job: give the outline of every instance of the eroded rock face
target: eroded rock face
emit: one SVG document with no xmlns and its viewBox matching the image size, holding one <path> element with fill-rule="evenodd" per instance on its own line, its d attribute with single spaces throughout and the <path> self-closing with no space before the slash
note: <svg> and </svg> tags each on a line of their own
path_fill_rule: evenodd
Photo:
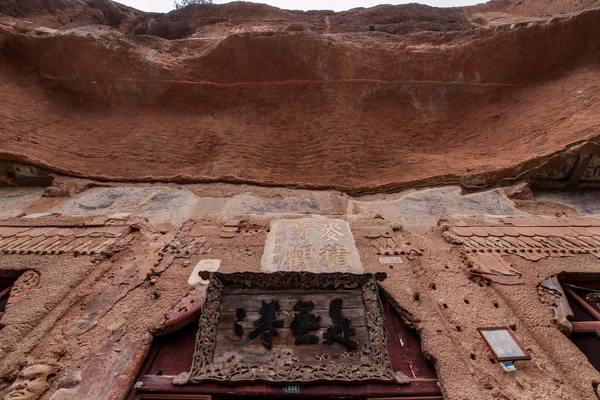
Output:
<svg viewBox="0 0 600 400">
<path fill-rule="evenodd" d="M 16 380 L 9 388 L 4 398 L 6 400 L 36 400 L 43 394 L 50 385 L 48 381 L 48 377 L 56 373 L 57 369 L 56 367 L 44 364 L 36 364 L 25 368 L 20 372 Z"/>
<path fill-rule="evenodd" d="M 0 111 L 1 158 L 9 157 L 57 173 L 104 180 L 201 182 L 223 181 L 340 189 L 357 192 L 394 189 L 426 183 L 452 182 L 487 183 L 514 176 L 575 142 L 598 139 L 600 100 L 596 85 L 600 11 L 592 9 L 594 2 L 561 2 L 560 8 L 542 0 L 517 4 L 499 2 L 471 8 L 439 9 L 417 5 L 375 7 L 344 12 L 294 12 L 252 3 L 195 6 L 166 14 L 147 14 L 105 0 L 37 2 L 33 1 L 3 3 L 0 30 L 0 95 L 11 99 Z M 576 14 L 549 16 L 544 7 L 552 12 L 580 12 Z"/>
</svg>

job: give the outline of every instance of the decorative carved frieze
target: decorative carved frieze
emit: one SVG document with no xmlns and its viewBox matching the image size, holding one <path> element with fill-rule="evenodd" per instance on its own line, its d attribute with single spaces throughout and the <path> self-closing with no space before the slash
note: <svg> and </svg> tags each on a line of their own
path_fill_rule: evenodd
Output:
<svg viewBox="0 0 600 400">
<path fill-rule="evenodd" d="M 556 154 L 551 157 L 542 164 L 521 174 L 520 178 L 524 180 L 531 181 L 534 187 L 558 189 L 563 188 L 578 188 L 597 189 L 600 184 L 600 143 L 590 141 L 578 144 L 562 152 Z"/>
<path fill-rule="evenodd" d="M 128 231 L 128 227 L 29 227 L 5 227 L 0 227 L 0 252 L 7 254 L 55 254 L 72 253 L 86 255 L 98 254 L 104 252 Z"/>
<path fill-rule="evenodd" d="M 465 252 L 473 254 L 491 254 L 503 255 L 514 254 L 533 261 L 548 257 L 555 257 L 570 256 L 576 254 L 592 254 L 600 259 L 600 226 L 560 226 L 532 225 L 537 222 L 533 219 L 527 226 L 455 226 L 443 233 L 449 243 L 462 244 Z"/>
<path fill-rule="evenodd" d="M 410 259 L 411 259 L 422 254 L 422 249 L 420 249 L 411 244 L 404 236 L 401 231 L 388 228 L 374 228 L 367 230 L 363 235 L 370 240 L 372 245 L 376 250 L 378 255 L 388 256 L 395 255 L 403 255 Z"/>
<path fill-rule="evenodd" d="M 181 258 L 186 260 L 190 258 L 195 254 L 206 254 L 212 251 L 212 238 L 219 236 L 220 227 L 215 225 L 196 223 L 190 221 L 183 226 L 174 239 L 167 244 L 161 251 L 153 269 L 154 273 L 162 273 L 173 263 L 176 258 Z"/>
</svg>

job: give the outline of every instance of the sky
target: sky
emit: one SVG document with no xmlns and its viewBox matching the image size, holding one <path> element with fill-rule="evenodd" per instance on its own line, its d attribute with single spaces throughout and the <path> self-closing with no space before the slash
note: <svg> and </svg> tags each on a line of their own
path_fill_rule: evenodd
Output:
<svg viewBox="0 0 600 400">
<path fill-rule="evenodd" d="M 416 0 L 408 1 L 362 0 L 267 0 L 263 1 L 254 1 L 284 9 L 303 10 L 327 10 L 342 11 L 358 7 L 372 7 L 381 4 L 403 4 L 416 2 L 433 6 L 442 7 L 461 6 L 472 5 L 485 2 L 485 0 Z M 120 3 L 145 11 L 160 12 L 169 12 L 174 8 L 173 4 L 173 0 L 114 0 Z M 214 0 L 215 5 L 230 2 L 226 0 Z"/>
</svg>

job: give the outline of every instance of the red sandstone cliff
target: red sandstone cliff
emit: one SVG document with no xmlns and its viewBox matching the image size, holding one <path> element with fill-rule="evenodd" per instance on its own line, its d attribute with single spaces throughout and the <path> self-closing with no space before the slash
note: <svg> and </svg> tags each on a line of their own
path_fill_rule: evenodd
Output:
<svg viewBox="0 0 600 400">
<path fill-rule="evenodd" d="M 495 1 L 475 7 L 439 9 L 418 5 L 386 6 L 335 13 L 328 11 L 297 12 L 251 3 L 193 6 L 166 14 L 149 14 L 106 0 L 6 0 L 0 4 L 0 158 L 19 159 L 65 174 L 112 180 L 206 181 L 219 180 L 313 187 L 335 187 L 352 191 L 390 189 L 427 182 L 452 182 L 487 183 L 514 174 L 575 143 L 598 139 L 600 122 L 600 8 L 600 1 Z"/>
</svg>

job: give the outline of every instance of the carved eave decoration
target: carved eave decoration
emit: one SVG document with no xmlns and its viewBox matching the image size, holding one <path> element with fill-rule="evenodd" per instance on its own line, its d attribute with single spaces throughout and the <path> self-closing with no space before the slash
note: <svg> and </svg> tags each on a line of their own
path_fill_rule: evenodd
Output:
<svg viewBox="0 0 600 400">
<path fill-rule="evenodd" d="M 482 275 L 498 283 L 511 284 L 516 284 L 520 282 L 521 273 L 503 257 L 507 255 L 516 255 L 530 261 L 536 261 L 550 257 L 564 257 L 588 254 L 600 258 L 600 220 L 593 218 L 553 218 L 519 217 L 517 218 L 505 218 L 501 221 L 505 225 L 480 225 L 461 223 L 449 227 L 442 233 L 448 242 L 459 245 L 473 274 Z"/>
<path fill-rule="evenodd" d="M 36 254 L 41 255 L 71 253 L 78 255 L 91 255 L 100 254 L 108 251 L 116 244 L 119 239 L 129 231 L 129 227 L 122 226 L 69 227 L 55 226 L 34 227 L 24 226 L 0 226 L 0 253 L 9 254 Z"/>
<path fill-rule="evenodd" d="M 537 188 L 558 189 L 600 189 L 600 144 L 593 142 L 585 142 L 552 156 L 542 164 L 524 173 L 519 179 L 530 181 L 532 186 Z"/>
<path fill-rule="evenodd" d="M 453 226 L 443 233 L 447 240 L 453 243 L 462 244 L 464 251 L 468 254 L 495 254 L 500 256 L 511 254 L 517 255 L 531 261 L 535 261 L 548 257 L 561 257 L 579 254 L 592 254 L 600 259 L 600 220 L 592 218 L 506 218 L 502 222 L 511 225 L 493 226 Z"/>
<path fill-rule="evenodd" d="M 174 384 L 199 383 L 208 381 L 227 382 L 261 381 L 276 382 L 305 382 L 328 381 L 359 382 L 378 381 L 382 382 L 409 383 L 409 378 L 393 370 L 387 344 L 387 334 L 376 281 L 384 278 L 385 274 L 371 274 L 361 275 L 336 273 L 332 274 L 316 274 L 305 272 L 279 272 L 268 274 L 246 272 L 230 274 L 212 273 L 206 292 L 206 298 L 199 324 L 196 347 L 191 371 L 180 375 L 174 379 Z M 286 361 L 255 364 L 241 362 L 219 363 L 213 362 L 217 340 L 217 326 L 220 316 L 222 292 L 226 286 L 267 289 L 336 290 L 361 289 L 369 340 L 365 343 L 361 343 L 362 351 L 370 356 L 370 363 L 347 363 L 322 360 L 311 364 Z"/>
</svg>

